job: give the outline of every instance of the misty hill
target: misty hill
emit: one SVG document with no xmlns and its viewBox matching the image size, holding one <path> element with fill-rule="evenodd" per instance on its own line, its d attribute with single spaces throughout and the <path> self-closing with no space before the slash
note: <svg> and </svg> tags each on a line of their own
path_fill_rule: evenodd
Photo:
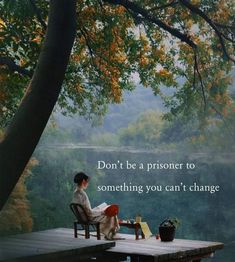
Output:
<svg viewBox="0 0 235 262">
<path fill-rule="evenodd" d="M 155 96 L 150 88 L 146 88 L 141 86 L 137 86 L 135 90 L 131 92 L 124 92 L 123 99 L 122 103 L 109 105 L 108 111 L 101 121 L 100 125 L 94 122 L 87 120 L 80 116 L 76 115 L 72 117 L 64 116 L 59 113 L 56 113 L 55 116 L 56 121 L 59 127 L 63 129 L 75 129 L 80 133 L 81 129 L 87 133 L 115 132 L 121 127 L 125 127 L 131 122 L 135 121 L 140 113 L 142 113 L 147 110 L 153 110 L 164 111 L 166 110 L 160 97 L 159 96 Z"/>
</svg>

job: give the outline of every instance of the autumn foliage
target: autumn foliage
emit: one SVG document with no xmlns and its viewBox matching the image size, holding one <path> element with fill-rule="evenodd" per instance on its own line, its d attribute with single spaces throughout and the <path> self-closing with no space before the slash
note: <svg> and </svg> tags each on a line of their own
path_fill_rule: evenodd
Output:
<svg viewBox="0 0 235 262">
<path fill-rule="evenodd" d="M 77 33 L 63 90 L 59 99 L 59 105 L 64 113 L 69 112 L 90 116 L 104 114 L 108 103 L 121 103 L 123 91 L 133 89 L 133 75 L 138 78 L 143 86 L 151 87 L 155 95 L 160 95 L 170 109 L 172 114 L 184 113 L 189 115 L 193 112 L 197 112 L 199 116 L 204 116 L 220 114 L 225 115 L 233 103 L 227 89 L 231 82 L 230 74 L 234 60 L 234 18 L 235 8 L 234 1 L 230 0 L 203 1 L 199 0 L 187 1 L 152 1 L 148 0 L 131 2 L 110 0 L 100 1 L 89 1 L 77 0 Z M 35 67 L 37 59 L 44 37 L 47 20 L 47 4 L 43 1 L 37 1 L 37 6 L 31 6 L 28 1 L 16 1 L 13 5 L 6 1 L 0 7 L 3 15 L 0 21 L 1 47 L 0 45 L 1 57 L 11 59 L 0 64 L 1 69 L 0 80 L 0 113 L 5 123 L 15 111 L 23 95 L 31 74 Z M 15 69 L 9 64 L 11 60 L 24 71 Z M 175 88 L 172 92 L 168 92 L 166 87 Z"/>
<path fill-rule="evenodd" d="M 33 166 L 37 164 L 37 160 L 31 159 L 25 170 L 14 189 L 9 198 L 4 208 L 0 213 L 0 235 L 6 235 L 16 233 L 31 232 L 33 225 L 33 221 L 31 215 L 30 208 L 30 204 L 27 198 L 27 191 L 25 183 L 25 180 L 29 174 Z"/>
</svg>

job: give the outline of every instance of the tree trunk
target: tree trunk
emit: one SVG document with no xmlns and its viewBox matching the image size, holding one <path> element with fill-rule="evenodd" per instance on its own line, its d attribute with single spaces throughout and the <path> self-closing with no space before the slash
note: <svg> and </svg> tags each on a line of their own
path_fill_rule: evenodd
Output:
<svg viewBox="0 0 235 262">
<path fill-rule="evenodd" d="M 47 31 L 44 45 L 40 54 L 38 63 L 35 72 L 20 106 L 7 130 L 5 135 L 0 145 L 0 210 L 2 209 L 29 160 L 36 146 L 47 123 L 59 95 L 73 44 L 76 30 L 76 0 L 51 0 L 50 5 L 49 18 Z"/>
</svg>

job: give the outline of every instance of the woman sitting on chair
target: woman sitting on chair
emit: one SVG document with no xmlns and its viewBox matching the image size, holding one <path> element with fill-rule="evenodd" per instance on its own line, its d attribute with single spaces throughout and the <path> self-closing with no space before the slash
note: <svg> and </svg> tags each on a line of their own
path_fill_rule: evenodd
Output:
<svg viewBox="0 0 235 262">
<path fill-rule="evenodd" d="M 91 222 L 100 222 L 100 232 L 104 234 L 106 239 L 112 240 L 114 236 L 120 227 L 119 226 L 117 216 L 113 216 L 111 217 L 106 215 L 104 210 L 97 208 L 93 208 L 92 210 L 89 199 L 85 191 L 84 191 L 88 186 L 89 181 L 89 177 L 84 173 L 80 172 L 75 175 L 74 179 L 74 183 L 78 184 L 74 192 L 72 203 L 76 203 L 82 205 L 84 208 L 88 217 Z"/>
</svg>

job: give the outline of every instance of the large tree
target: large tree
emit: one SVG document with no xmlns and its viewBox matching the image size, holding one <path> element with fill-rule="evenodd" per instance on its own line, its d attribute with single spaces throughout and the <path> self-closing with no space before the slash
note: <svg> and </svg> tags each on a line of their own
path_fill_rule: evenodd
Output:
<svg viewBox="0 0 235 262">
<path fill-rule="evenodd" d="M 115 0 L 51 0 L 49 15 L 47 14 L 48 2 L 41 0 L 5 0 L 0 3 L 1 16 L 0 23 L 0 65 L 1 69 L 0 80 L 0 113 L 2 117 L 1 124 L 7 126 L 4 138 L 0 145 L 0 208 L 2 208 L 33 152 L 39 140 L 56 102 L 66 112 L 85 114 L 89 116 L 103 114 L 108 103 L 121 101 L 123 90 L 133 90 L 131 80 L 137 72 L 142 85 L 151 87 L 156 95 L 161 95 L 172 114 L 183 113 L 189 115 L 197 113 L 200 117 L 212 114 L 224 115 L 232 102 L 228 90 L 231 69 L 234 62 L 235 32 L 235 5 L 233 0 L 193 0 L 145 1 Z M 69 57 L 71 52 L 71 58 L 68 67 Z M 171 88 L 169 93 L 167 87 Z"/>
</svg>

